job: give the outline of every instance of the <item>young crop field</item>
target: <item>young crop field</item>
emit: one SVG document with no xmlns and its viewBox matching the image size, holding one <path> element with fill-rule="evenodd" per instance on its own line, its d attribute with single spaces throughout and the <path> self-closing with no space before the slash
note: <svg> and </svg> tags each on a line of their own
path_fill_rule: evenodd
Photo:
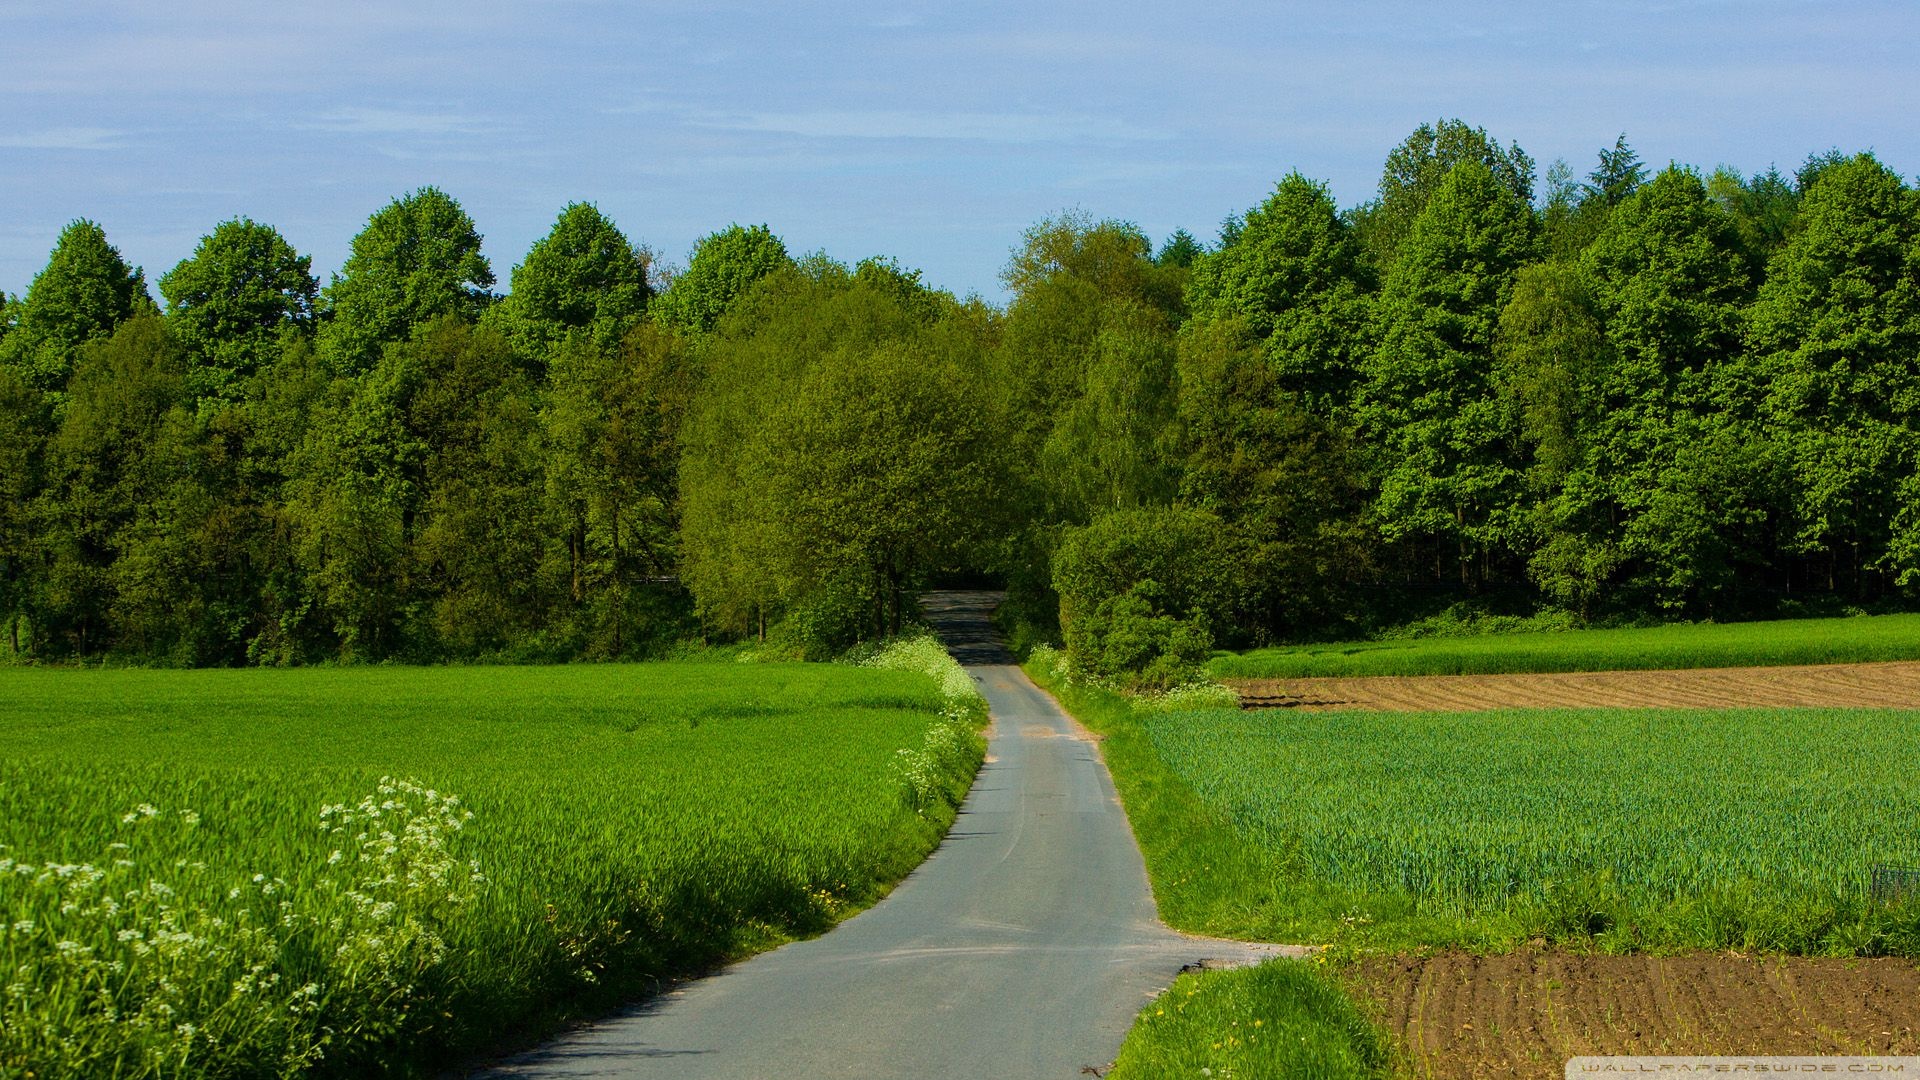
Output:
<svg viewBox="0 0 1920 1080">
<path fill-rule="evenodd" d="M 1103 746 L 1142 845 L 1163 917 L 1179 929 L 1259 940 L 1390 948 L 1447 945 L 1492 949 L 1543 939 L 1614 951 L 1716 948 L 1845 955 L 1920 955 L 1920 903 L 1879 903 L 1868 896 L 1873 866 L 1920 863 L 1920 712 L 1908 710 L 1521 710 L 1473 713 L 1251 712 L 1227 709 L 1146 708 L 1096 688 L 1073 686 L 1035 664 L 1078 716 L 1109 737 Z"/>
<path fill-rule="evenodd" d="M 1282 940 L 1396 939 L 1429 944 L 1587 938 L 1611 950 L 1690 947 L 1847 954 L 1920 954 L 1920 904 L 1886 910 L 1867 899 L 1872 866 L 1920 862 L 1920 712 L 1855 710 L 1531 711 L 1467 714 L 1265 714 L 1222 711 L 1154 713 L 1142 719 L 1146 740 L 1167 771 L 1278 872 L 1269 894 L 1242 898 Z M 1206 888 L 1205 877 L 1190 874 L 1173 888 Z"/>
<path fill-rule="evenodd" d="M 383 668 L 182 672 L 0 669 L 0 1076 L 208 1076 L 406 1072 L 536 1036 L 564 1018 L 646 992 L 662 980 L 828 925 L 875 899 L 935 845 L 981 758 L 984 706 L 937 648 L 925 643 L 882 658 L 900 671 L 837 666 L 686 663 L 535 668 Z"/>
<path fill-rule="evenodd" d="M 1846 663 L 1920 659 L 1920 614 L 1715 624 L 1685 624 L 1647 628 L 1587 630 L 1394 639 L 1271 648 L 1216 656 L 1208 666 L 1213 677 L 1230 680 L 1389 675 L 1452 675 L 1638 670 Z"/>
</svg>

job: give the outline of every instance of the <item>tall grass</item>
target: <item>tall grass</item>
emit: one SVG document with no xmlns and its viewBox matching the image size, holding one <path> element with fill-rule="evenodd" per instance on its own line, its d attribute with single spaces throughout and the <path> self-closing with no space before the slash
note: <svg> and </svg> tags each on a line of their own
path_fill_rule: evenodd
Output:
<svg viewBox="0 0 1920 1080">
<path fill-rule="evenodd" d="M 1217 678 L 1237 679 L 1335 676 L 1474 674 L 1672 669 L 1732 666 L 1760 666 L 1920 659 L 1920 614 L 1716 624 L 1691 624 L 1633 629 L 1580 630 L 1431 638 L 1410 638 L 1261 649 L 1241 654 L 1219 654 L 1209 662 L 1209 673 Z"/>
<path fill-rule="evenodd" d="M 361 1075 L 424 1073 L 466 1054 L 524 1042 L 579 1014 L 648 992 L 663 980 L 824 927 L 878 897 L 936 844 L 982 754 L 974 705 L 941 692 L 945 673 L 813 665 L 667 664 L 581 667 L 174 672 L 0 669 L 0 1075 L 33 1077 Z M 922 753 L 932 738 L 941 748 L 920 786 L 899 766 L 900 752 Z"/>
</svg>

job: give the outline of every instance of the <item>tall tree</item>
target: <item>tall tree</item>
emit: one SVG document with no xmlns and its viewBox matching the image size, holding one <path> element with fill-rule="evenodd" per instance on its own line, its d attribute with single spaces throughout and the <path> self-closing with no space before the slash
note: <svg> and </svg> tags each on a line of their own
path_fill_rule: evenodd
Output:
<svg viewBox="0 0 1920 1080">
<path fill-rule="evenodd" d="M 1646 180 L 1646 170 L 1638 155 L 1628 144 L 1624 131 L 1617 138 L 1612 148 L 1600 150 L 1598 165 L 1588 176 L 1586 191 L 1588 200 L 1608 209 L 1617 206 L 1635 193 Z"/>
<path fill-rule="evenodd" d="M 130 317 L 155 310 L 140 269 L 128 265 L 97 223 L 79 218 L 63 229 L 46 266 L 33 280 L 19 310 L 17 326 L 0 341 L 0 355 L 36 389 L 59 396 L 63 394 L 81 345 L 108 337 Z"/>
<path fill-rule="evenodd" d="M 524 351 L 535 357 L 544 357 L 562 337 L 573 331 L 586 331 L 602 350 L 612 350 L 643 315 L 653 293 L 648 278 L 651 255 L 633 243 L 591 203 L 575 202 L 564 208 L 549 233 L 534 244 L 523 263 L 513 268 L 510 293 L 496 308 L 503 325 Z"/>
<path fill-rule="evenodd" d="M 1154 260 L 1158 265 L 1189 269 L 1205 252 L 1205 248 L 1190 234 L 1184 229 L 1176 229 L 1163 243 L 1154 256 Z"/>
<path fill-rule="evenodd" d="M 374 366 L 384 345 L 402 340 L 433 319 L 448 315 L 471 321 L 488 305 L 495 278 L 481 250 L 481 237 L 471 219 L 454 199 L 430 185 L 397 199 L 371 216 L 366 227 L 352 240 L 351 253 L 323 296 L 327 320 L 321 332 L 321 350 L 339 372 L 356 375 Z"/>
<path fill-rule="evenodd" d="M 187 349 L 192 362 L 188 388 L 197 396 L 232 402 L 242 394 L 245 380 L 273 363 L 283 347 L 283 335 L 309 333 L 314 323 L 318 285 L 311 272 L 311 257 L 299 255 L 274 228 L 243 218 L 223 222 L 201 240 L 194 254 L 158 280 L 174 336 Z"/>
<path fill-rule="evenodd" d="M 1148 238 L 1129 223 L 1067 213 L 1030 226 L 1001 277 L 1013 294 L 996 358 L 1017 411 L 1012 452 L 1026 460 L 1106 459 L 1105 480 L 1034 469 L 1025 498 L 1034 521 L 1083 521 L 1101 507 L 1166 497 L 1165 478 L 1133 467 L 1116 473 L 1110 467 L 1124 458 L 1141 466 L 1141 449 L 1164 438 L 1171 415 L 1159 402 L 1170 402 L 1174 335 L 1183 315 L 1183 269 L 1155 264 Z"/>
<path fill-rule="evenodd" d="M 1503 148 L 1484 131 L 1457 119 L 1443 119 L 1434 124 L 1422 124 L 1387 156 L 1376 199 L 1358 210 L 1356 220 L 1362 240 L 1378 266 L 1390 268 L 1419 215 L 1449 172 L 1462 161 L 1476 161 L 1486 168 L 1502 186 L 1526 206 L 1532 203 L 1536 165 L 1516 143 Z"/>
<path fill-rule="evenodd" d="M 33 510 L 40 484 L 49 426 L 47 399 L 6 366 L 0 364 L 0 618 L 6 622 L 8 651 L 16 655 L 22 651 L 21 618 L 27 613 L 30 590 L 37 584 L 38 552 Z"/>
<path fill-rule="evenodd" d="M 129 319 L 113 336 L 81 347 L 63 416 L 47 450 L 47 480 L 37 512 L 44 565 L 31 616 L 37 645 L 49 653 L 87 655 L 122 646 L 147 655 L 164 654 L 171 644 L 148 617 L 155 609 L 140 587 L 154 580 L 180 582 L 186 568 L 157 566 L 142 558 L 122 560 L 154 522 L 154 510 L 175 477 L 177 457 L 164 449 L 178 443 L 178 430 L 185 422 L 185 356 L 161 319 L 150 314 Z"/>
<path fill-rule="evenodd" d="M 1529 574 L 1548 598 L 1586 617 L 1592 614 L 1618 561 L 1613 539 L 1592 516 L 1597 512 L 1594 502 L 1580 497 L 1576 485 L 1594 481 L 1590 471 L 1591 442 L 1601 418 L 1602 382 L 1611 364 L 1611 347 L 1590 290 L 1577 265 L 1555 260 L 1521 268 L 1501 315 L 1495 342 L 1496 380 L 1500 393 L 1516 408 L 1520 443 L 1516 448 L 1516 467 L 1524 467 L 1530 509 L 1528 517 Z"/>
<path fill-rule="evenodd" d="M 1380 344 L 1368 359 L 1360 392 L 1359 421 L 1378 454 L 1380 487 L 1374 514 L 1388 542 L 1410 541 L 1441 559 L 1452 557 L 1463 585 L 1483 581 L 1493 557 L 1511 550 L 1517 530 L 1518 476 L 1510 454 L 1516 418 L 1494 385 L 1492 356 L 1495 325 L 1520 267 L 1538 255 L 1534 217 L 1506 183 L 1477 160 L 1465 160 L 1449 172 L 1422 211 L 1385 283 L 1379 307 Z"/>
<path fill-rule="evenodd" d="M 780 272 L 745 299 L 752 316 L 728 321 L 712 348 L 709 371 L 687 417 L 682 468 L 684 574 L 705 617 L 715 624 L 746 630 L 766 614 L 786 614 L 804 640 L 829 644 L 898 627 L 905 599 L 918 578 L 960 557 L 994 521 L 998 442 L 988 410 L 982 408 L 984 333 L 969 310 L 949 301 L 933 321 L 871 282 L 828 267 Z"/>
<path fill-rule="evenodd" d="M 289 509 L 298 528 L 298 557 L 346 657 L 354 659 L 413 658 L 481 654 L 527 637 L 541 622 L 553 588 L 541 464 L 526 451 L 538 442 L 532 393 L 505 339 L 448 314 L 422 327 L 407 341 L 388 348 L 364 379 L 337 381 L 331 401 L 316 411 L 294 478 L 287 485 Z"/>
<path fill-rule="evenodd" d="M 1896 521 L 1911 531 L 1916 515 L 1904 509 L 1899 489 L 1920 467 L 1920 294 L 1920 203 L 1898 175 L 1866 153 L 1824 170 L 1802 200 L 1797 231 L 1774 260 L 1750 314 L 1749 343 L 1761 372 L 1763 422 L 1789 466 L 1793 481 L 1792 546 L 1796 553 L 1812 557 L 1825 587 L 1874 592 L 1872 575 L 1891 570 L 1910 579 L 1920 575 L 1920 550 L 1910 532 L 1899 541 L 1904 557 L 1889 550 Z"/>
<path fill-rule="evenodd" d="M 568 600 L 591 655 L 619 656 L 674 627 L 646 626 L 645 613 L 663 579 L 677 572 L 679 428 L 699 375 L 686 342 L 667 328 L 645 323 L 630 332 L 617 351 L 607 352 L 580 338 L 566 340 L 554 353 L 540 418 L 547 499 L 565 533 Z"/>
<path fill-rule="evenodd" d="M 793 263 L 783 242 L 764 225 L 745 227 L 736 224 L 699 240 L 685 270 L 675 277 L 654 306 L 655 318 L 682 331 L 702 333 L 712 330 L 729 308 L 761 279 Z"/>
<path fill-rule="evenodd" d="M 1729 407 L 1749 395 L 1742 390 L 1741 311 L 1752 293 L 1735 225 L 1710 198 L 1699 175 L 1675 166 L 1659 174 L 1613 212 L 1581 264 L 1606 327 L 1613 362 L 1602 380 L 1599 424 L 1593 437 L 1590 476 L 1569 485 L 1569 491 L 1598 503 L 1562 516 L 1605 523 L 1604 543 L 1615 545 L 1634 602 L 1706 613 L 1726 609 L 1742 569 L 1752 565 L 1754 530 L 1764 528 L 1771 483 L 1768 455 Z"/>
<path fill-rule="evenodd" d="M 1328 416 L 1346 405 L 1366 338 L 1368 297 L 1375 283 L 1356 237 L 1335 206 L 1326 187 L 1295 172 L 1282 179 L 1268 199 L 1245 215 L 1216 251 L 1197 261 L 1187 287 L 1187 301 L 1195 319 L 1239 318 L 1260 339 L 1277 388 L 1296 395 L 1311 409 Z"/>
<path fill-rule="evenodd" d="M 1173 444 L 1175 412 L 1175 339 L 1164 313 L 1143 305 L 1123 302 L 1111 305 L 1090 345 L 1081 390 L 1056 419 L 1040 452 L 1039 470 L 1050 479 L 1058 506 L 1071 507 L 1074 518 L 1102 511 L 1171 502 L 1178 483 L 1178 464 Z"/>
<path fill-rule="evenodd" d="M 1242 599 L 1234 621 L 1216 623 L 1213 630 L 1223 643 L 1322 630 L 1340 624 L 1354 613 L 1349 592 L 1369 571 L 1371 542 L 1360 524 L 1368 493 L 1363 465 L 1347 424 L 1307 408 L 1302 394 L 1288 386 L 1282 367 L 1270 362 L 1263 344 L 1238 317 L 1196 320 L 1185 329 L 1179 343 L 1178 405 L 1185 450 L 1180 496 L 1186 505 L 1213 513 L 1223 522 L 1241 565 Z"/>
</svg>

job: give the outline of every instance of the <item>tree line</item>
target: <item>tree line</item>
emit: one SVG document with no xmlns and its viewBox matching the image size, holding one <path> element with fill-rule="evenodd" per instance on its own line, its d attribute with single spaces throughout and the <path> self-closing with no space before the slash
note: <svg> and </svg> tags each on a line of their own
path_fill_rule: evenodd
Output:
<svg viewBox="0 0 1920 1080">
<path fill-rule="evenodd" d="M 1460 121 L 1421 126 L 1388 155 L 1375 199 L 1342 210 L 1324 185 L 1293 172 L 1207 244 L 1179 231 L 1157 247 L 1132 224 L 1070 212 L 1029 228 L 1004 269 L 1005 307 L 930 289 L 894 260 L 795 256 L 763 225 L 714 232 L 671 277 L 590 203 L 568 205 L 498 293 L 475 225 L 448 194 L 424 187 L 375 212 L 327 286 L 272 227 L 243 219 L 221 223 L 151 291 L 91 221 L 70 224 L 24 297 L 0 297 L 0 608 L 14 655 L 215 664 L 646 656 L 694 636 L 763 639 L 808 656 L 897 630 L 926 582 L 963 574 L 1007 584 L 1007 624 L 1021 641 L 1060 636 L 1090 670 L 1156 684 L 1183 678 L 1208 648 L 1427 627 L 1745 617 L 1909 604 L 1920 570 L 1920 193 L 1871 155 L 1816 154 L 1791 174 L 1646 168 L 1622 136 L 1582 179 Z"/>
</svg>

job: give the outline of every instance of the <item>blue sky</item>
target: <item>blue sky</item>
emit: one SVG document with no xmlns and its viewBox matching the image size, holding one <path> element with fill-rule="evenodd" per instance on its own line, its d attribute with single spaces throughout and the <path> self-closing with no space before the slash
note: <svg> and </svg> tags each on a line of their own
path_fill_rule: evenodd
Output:
<svg viewBox="0 0 1920 1080">
<path fill-rule="evenodd" d="M 844 260 L 889 253 L 944 288 L 1001 299 L 997 274 L 1025 226 L 1068 207 L 1134 221 L 1157 239 L 1179 226 L 1209 240 L 1223 217 L 1255 203 L 1291 168 L 1328 182 L 1343 206 L 1371 196 L 1386 152 L 1419 123 L 1456 115 L 1526 149 L 1545 168 L 1563 156 L 1582 174 L 1621 131 L 1648 162 L 1790 169 L 1814 150 L 1870 148 L 1907 176 L 1920 169 L 1920 5 L 1909 0 L 1434 3 L 1220 3 L 1196 15 L 1163 3 L 728 5 L 567 0 L 276 4 L 176 0 L 167 4 L 0 0 L 0 291 L 23 292 L 67 220 L 90 216 L 153 282 L 219 221 L 242 214 L 278 227 L 326 280 L 371 212 L 408 189 L 434 183 L 458 198 L 480 226 L 500 283 L 569 200 L 593 200 L 635 239 L 679 264 L 699 236 L 733 222 L 769 224 L 797 252 L 821 249 Z"/>
</svg>

